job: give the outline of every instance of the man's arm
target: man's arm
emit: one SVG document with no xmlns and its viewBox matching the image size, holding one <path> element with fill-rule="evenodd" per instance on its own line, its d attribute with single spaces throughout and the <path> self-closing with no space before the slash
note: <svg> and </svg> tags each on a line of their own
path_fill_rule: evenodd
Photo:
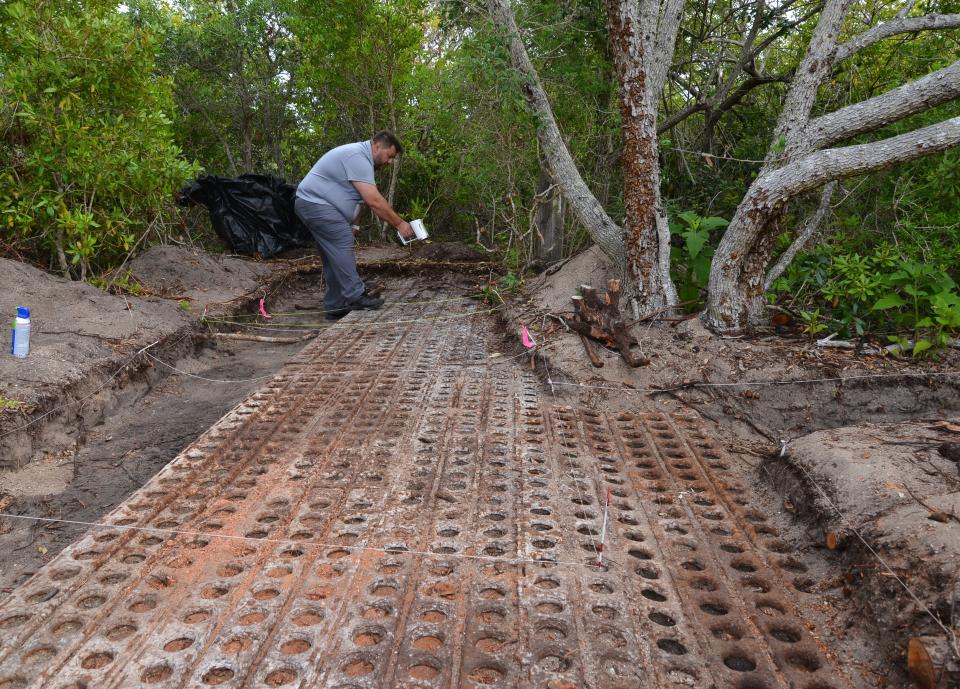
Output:
<svg viewBox="0 0 960 689">
<path fill-rule="evenodd" d="M 357 209 L 353 219 L 352 218 L 351 225 L 355 235 L 360 231 L 360 219 L 362 215 L 365 204 L 362 202 L 357 204 Z"/>
<path fill-rule="evenodd" d="M 409 223 L 402 219 L 392 208 L 374 184 L 352 181 L 353 185 L 360 194 L 363 201 L 377 216 L 394 226 L 404 238 L 412 238 L 415 234 Z"/>
</svg>

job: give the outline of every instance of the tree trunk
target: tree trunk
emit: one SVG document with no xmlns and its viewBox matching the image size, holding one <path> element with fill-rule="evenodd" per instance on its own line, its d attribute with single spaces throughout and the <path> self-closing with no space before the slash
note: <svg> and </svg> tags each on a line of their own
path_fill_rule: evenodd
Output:
<svg viewBox="0 0 960 689">
<path fill-rule="evenodd" d="M 623 156 L 625 231 L 628 268 L 634 280 L 639 306 L 638 315 L 644 315 L 677 304 L 678 298 L 669 273 L 669 231 L 660 197 L 660 177 L 656 120 L 659 89 L 652 87 L 650 81 L 660 77 L 648 73 L 649 53 L 654 46 L 649 35 L 645 36 L 634 3 L 629 0 L 607 0 L 610 39 L 618 81 L 624 145 Z M 666 262 L 662 261 L 664 247 L 666 251 Z"/>
<path fill-rule="evenodd" d="M 535 220 L 534 257 L 542 263 L 551 263 L 561 260 L 563 256 L 563 197 L 558 193 L 548 168 L 542 162 L 539 176 Z"/>
<path fill-rule="evenodd" d="M 402 159 L 401 155 L 390 167 L 390 176 L 387 190 L 386 199 L 392 208 L 394 204 Z M 389 104 L 389 118 L 391 131 L 398 136 L 397 123 L 394 93 L 392 82 L 392 74 L 388 74 L 386 80 L 387 97 Z M 380 221 L 380 234 L 381 240 L 385 240 L 392 227 L 385 221 Z"/>
<path fill-rule="evenodd" d="M 818 233 L 821 225 L 828 213 L 832 197 L 838 185 L 838 181 L 832 181 L 824 187 L 818 207 L 814 213 L 808 219 L 804 227 L 788 248 L 783 252 L 772 269 L 767 274 L 764 280 L 764 290 L 769 291 L 774 283 L 783 273 L 800 251 L 804 250 Z"/>
<path fill-rule="evenodd" d="M 70 278 L 70 265 L 64 250 L 64 233 L 63 229 L 58 227 L 54 241 L 56 255 L 63 278 Z"/>
<path fill-rule="evenodd" d="M 524 45 L 508 0 L 486 0 L 491 19 L 506 32 L 512 63 L 521 76 L 523 93 L 539 122 L 538 137 L 544 157 L 547 161 L 554 179 L 579 222 L 585 227 L 591 238 L 617 266 L 625 266 L 626 252 L 622 228 L 611 219 L 583 180 L 568 150 L 555 120 L 549 101 Z"/>
<path fill-rule="evenodd" d="M 960 117 L 904 134 L 865 144 L 823 149 L 855 135 L 867 133 L 960 95 L 960 62 L 863 102 L 811 119 L 819 88 L 838 62 L 871 42 L 854 38 L 841 49 L 836 41 L 853 0 L 826 0 L 821 15 L 785 100 L 767 159 L 740 204 L 716 251 L 711 268 L 708 303 L 704 318 L 706 325 L 719 333 L 735 333 L 760 323 L 764 315 L 765 275 L 771 260 L 778 224 L 789 201 L 832 181 L 877 171 L 943 150 L 960 144 Z M 869 31 L 862 35 L 877 40 L 886 32 Z M 914 27 L 908 22 L 903 31 Z"/>
</svg>

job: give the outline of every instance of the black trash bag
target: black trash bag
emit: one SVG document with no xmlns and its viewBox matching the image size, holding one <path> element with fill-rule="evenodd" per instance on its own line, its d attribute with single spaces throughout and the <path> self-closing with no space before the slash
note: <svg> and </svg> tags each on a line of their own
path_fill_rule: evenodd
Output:
<svg viewBox="0 0 960 689">
<path fill-rule="evenodd" d="M 280 178 L 264 175 L 246 174 L 236 178 L 209 176 L 201 177 L 181 191 L 179 201 L 183 207 L 198 203 L 207 207 L 214 228 L 219 237 L 236 252 L 242 254 L 257 254 L 266 258 L 289 249 L 312 247 L 314 243 L 308 230 L 294 212 L 295 188 Z"/>
</svg>

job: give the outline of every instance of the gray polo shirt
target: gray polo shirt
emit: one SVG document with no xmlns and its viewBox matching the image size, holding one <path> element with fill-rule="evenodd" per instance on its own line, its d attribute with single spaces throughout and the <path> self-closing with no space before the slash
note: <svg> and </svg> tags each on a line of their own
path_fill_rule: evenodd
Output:
<svg viewBox="0 0 960 689">
<path fill-rule="evenodd" d="M 359 193 L 351 182 L 362 182 L 376 185 L 374 171 L 371 142 L 367 140 L 343 145 L 329 151 L 320 158 L 300 183 L 296 192 L 296 196 L 309 202 L 333 205 L 350 223 L 355 216 L 358 205 L 362 199 Z"/>
</svg>

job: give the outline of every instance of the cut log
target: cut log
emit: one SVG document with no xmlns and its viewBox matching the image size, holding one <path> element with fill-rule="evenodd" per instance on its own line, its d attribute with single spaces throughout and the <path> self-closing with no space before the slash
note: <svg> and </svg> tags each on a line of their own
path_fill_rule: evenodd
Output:
<svg viewBox="0 0 960 689">
<path fill-rule="evenodd" d="M 589 337 L 619 351 L 625 362 L 633 368 L 649 364 L 649 359 L 633 354 L 629 348 L 637 342 L 629 333 L 619 309 L 619 305 L 621 284 L 619 280 L 609 280 L 607 286 L 607 291 L 602 299 L 598 296 L 596 289 L 589 285 L 581 285 L 582 295 L 572 297 L 575 315 L 568 323 L 569 327 L 582 336 Z"/>
</svg>

